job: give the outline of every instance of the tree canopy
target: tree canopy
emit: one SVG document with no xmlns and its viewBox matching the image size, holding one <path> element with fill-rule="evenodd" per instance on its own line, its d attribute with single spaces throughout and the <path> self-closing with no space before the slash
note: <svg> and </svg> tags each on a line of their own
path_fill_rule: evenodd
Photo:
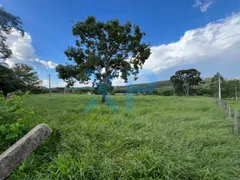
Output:
<svg viewBox="0 0 240 180">
<path fill-rule="evenodd" d="M 58 65 L 56 69 L 60 78 L 67 82 L 68 86 L 73 86 L 76 81 L 87 84 L 91 81 L 93 86 L 102 94 L 102 103 L 105 103 L 105 96 L 107 95 L 107 91 L 111 89 L 112 79 L 120 77 L 127 83 L 129 75 L 134 75 L 134 80 L 136 80 L 140 69 L 151 54 L 149 44 L 143 43 L 141 41 L 145 33 L 141 31 L 139 26 L 135 25 L 133 26 L 129 21 L 122 25 L 120 24 L 119 20 L 116 19 L 105 22 L 97 22 L 95 17 L 91 16 L 82 21 L 74 24 L 72 31 L 73 35 L 76 36 L 76 47 L 69 46 L 65 53 L 69 60 L 74 62 L 66 65 Z"/>
<path fill-rule="evenodd" d="M 33 89 L 31 88 L 39 87 L 41 85 L 42 81 L 40 80 L 39 79 L 37 72 L 34 71 L 34 68 L 28 65 L 20 63 L 17 63 L 13 68 L 13 70 L 15 74 L 17 79 L 25 86 L 25 91 Z"/>
<path fill-rule="evenodd" d="M 201 80 L 201 76 L 200 78 L 201 73 L 195 69 L 187 69 L 185 70 L 180 70 L 175 73 L 175 75 L 171 76 L 171 78 L 170 79 L 173 84 L 174 88 L 175 88 L 175 92 L 178 94 L 183 94 L 183 93 L 188 96 L 191 92 L 192 88 L 192 86 L 198 86 L 202 79 Z"/>
<path fill-rule="evenodd" d="M 7 38 L 6 37 L 4 34 L 9 34 L 13 32 L 13 31 L 17 31 L 21 33 L 23 37 L 24 33 L 24 31 L 22 27 L 22 23 L 23 24 L 20 18 L 9 13 L 2 7 L 0 7 L 0 59 L 3 59 L 8 58 L 12 55 L 12 51 L 11 51 L 6 43 Z"/>
<path fill-rule="evenodd" d="M 14 68 L 10 68 L 5 64 L 4 63 L 0 63 L 0 90 L 3 91 L 4 96 L 6 96 L 8 93 L 16 91 L 16 90 L 20 90 L 24 91 L 31 90 L 29 91 L 35 90 L 40 87 L 41 83 L 41 82 L 38 77 L 36 72 L 34 72 L 32 67 L 24 64 L 16 64 Z"/>
<path fill-rule="evenodd" d="M 0 91 L 2 91 L 5 97 L 7 94 L 8 93 L 14 91 L 20 88 L 22 88 L 22 85 L 18 80 L 15 75 L 13 70 L 9 68 L 5 65 L 0 63 Z"/>
</svg>

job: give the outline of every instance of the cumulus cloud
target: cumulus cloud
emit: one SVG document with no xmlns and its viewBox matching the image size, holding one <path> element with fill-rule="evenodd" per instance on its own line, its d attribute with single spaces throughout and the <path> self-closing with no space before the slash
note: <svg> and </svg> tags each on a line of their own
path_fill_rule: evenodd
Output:
<svg viewBox="0 0 240 180">
<path fill-rule="evenodd" d="M 200 9 L 203 13 L 207 12 L 207 11 L 213 3 L 213 0 L 196 0 L 194 5 L 192 6 L 196 8 L 197 7 L 201 8 Z"/>
<path fill-rule="evenodd" d="M 125 86 L 126 84 L 123 79 L 119 78 L 115 78 L 112 82 L 112 85 L 115 86 Z"/>
<path fill-rule="evenodd" d="M 48 87 L 49 85 L 49 80 L 47 79 L 43 79 L 42 82 L 42 86 Z"/>
<path fill-rule="evenodd" d="M 21 36 L 19 32 L 15 31 L 14 32 L 8 35 L 6 35 L 7 39 L 7 44 L 12 51 L 12 57 L 5 60 L 11 66 L 12 66 L 16 63 L 36 63 L 41 65 L 47 68 L 53 69 L 54 68 L 58 65 L 57 64 L 51 61 L 46 61 L 39 59 L 35 53 L 35 50 L 32 45 L 32 39 L 29 33 L 26 32 L 24 37 Z"/>
<path fill-rule="evenodd" d="M 231 16 L 221 20 L 207 24 L 206 26 L 201 28 L 189 30 L 181 37 L 179 41 L 173 43 L 156 46 L 152 47 L 151 50 L 152 54 L 151 55 L 144 65 L 144 69 L 149 69 L 156 72 L 173 67 L 179 65 L 187 64 L 202 61 L 209 61 L 220 60 L 225 61 L 234 60 L 238 60 L 240 53 L 239 49 L 240 47 L 240 13 L 236 13 L 231 15 Z"/>
</svg>

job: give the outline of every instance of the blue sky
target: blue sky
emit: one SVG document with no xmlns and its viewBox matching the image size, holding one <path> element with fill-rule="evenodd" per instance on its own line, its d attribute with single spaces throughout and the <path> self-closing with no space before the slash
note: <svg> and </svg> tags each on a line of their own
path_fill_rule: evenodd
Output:
<svg viewBox="0 0 240 180">
<path fill-rule="evenodd" d="M 63 52 L 69 45 L 73 45 L 74 41 L 71 31 L 72 21 L 76 22 L 83 19 L 89 15 L 96 16 L 97 20 L 105 21 L 117 18 L 123 23 L 127 21 L 140 25 L 141 29 L 147 33 L 143 40 L 151 43 L 152 49 L 152 55 L 146 63 L 137 83 L 144 81 L 152 81 L 169 79 L 172 74 L 177 70 L 187 68 L 195 68 L 202 72 L 203 77 L 211 76 L 218 71 L 228 78 L 233 78 L 240 77 L 240 59 L 238 59 L 240 52 L 240 0 L 234 0 L 229 1 L 223 0 L 186 0 L 182 1 L 178 0 L 154 0 L 150 1 L 136 0 L 129 1 L 125 0 L 118 1 L 108 0 L 96 1 L 90 0 L 86 1 L 72 0 L 65 1 L 61 0 L 43 0 L 39 1 L 33 0 L 1 0 L 0 4 L 9 12 L 20 17 L 24 24 L 24 29 L 28 35 L 22 39 L 16 33 L 9 36 L 9 44 L 12 48 L 14 53 L 12 58 L 8 59 L 8 63 L 23 62 L 33 65 L 39 73 L 40 78 L 47 84 L 47 76 L 49 72 L 52 76 L 53 86 L 62 86 L 65 84 L 60 80 L 58 80 L 54 67 L 57 64 L 63 64 L 68 61 Z M 155 78 L 146 78 L 145 71 L 151 71 Z M 122 80 L 115 80 L 115 84 L 122 84 Z"/>
</svg>

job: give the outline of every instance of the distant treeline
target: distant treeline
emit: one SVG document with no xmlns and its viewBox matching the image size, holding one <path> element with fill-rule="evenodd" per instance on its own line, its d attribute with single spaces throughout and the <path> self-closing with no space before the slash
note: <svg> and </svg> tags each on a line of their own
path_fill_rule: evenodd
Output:
<svg viewBox="0 0 240 180">
<path fill-rule="evenodd" d="M 122 86 L 115 86 L 108 90 L 109 94 L 113 95 L 118 94 L 125 94 L 129 93 L 137 95 L 143 94 L 168 96 L 177 95 L 181 96 L 186 95 L 184 89 L 188 84 L 189 95 L 192 96 L 196 95 L 201 96 L 205 96 L 218 97 L 218 89 L 219 77 L 221 81 L 221 87 L 222 97 L 234 98 L 238 97 L 240 86 L 240 79 L 227 79 L 223 77 L 218 73 L 217 73 L 212 77 L 201 79 L 203 78 L 199 78 L 197 83 L 191 85 L 191 81 L 195 82 L 196 76 L 192 73 L 196 71 L 200 76 L 200 73 L 194 69 L 189 70 L 183 70 L 179 71 L 174 76 L 174 81 L 168 80 L 149 83 L 136 84 L 132 85 Z M 23 64 L 16 64 L 13 68 L 9 68 L 6 64 L 0 63 L 0 91 L 2 91 L 5 96 L 10 92 L 20 95 L 28 91 L 33 94 L 38 94 L 49 93 L 49 88 L 42 86 L 42 81 L 38 77 L 33 67 Z M 50 88 L 51 93 L 56 93 L 89 94 L 100 94 L 95 88 L 91 87 L 73 87 L 69 88 L 65 87 Z M 176 83 L 174 85 L 172 81 Z"/>
<path fill-rule="evenodd" d="M 169 80 L 164 80 L 166 81 L 162 81 L 151 83 L 138 84 L 126 86 L 116 86 L 109 92 L 111 95 L 118 94 L 124 94 L 129 93 L 139 95 L 137 94 L 156 95 L 168 96 L 177 95 L 185 95 L 182 93 L 177 93 L 174 88 L 172 82 Z M 218 74 L 217 74 L 213 77 L 205 78 L 200 82 L 198 86 L 195 86 L 191 88 L 190 95 L 193 96 L 197 95 L 198 96 L 202 96 L 217 97 L 218 95 L 218 77 L 217 79 Z M 221 85 L 222 97 L 225 98 L 227 97 L 232 98 L 238 96 L 240 88 L 240 81 L 236 79 L 229 79 L 223 78 L 221 75 Z M 98 94 L 98 92 L 92 87 L 74 87 L 70 88 L 58 87 L 56 88 L 51 88 L 51 92 L 54 93 L 62 93 L 85 94 L 90 93 L 93 94 Z M 38 93 L 47 93 L 49 92 L 48 88 L 44 87 L 42 87 Z"/>
<path fill-rule="evenodd" d="M 110 92 L 109 93 L 113 95 L 117 93 L 124 94 L 128 93 L 135 94 L 150 94 L 169 95 L 173 95 L 173 87 L 171 81 L 165 80 L 167 81 L 162 81 L 150 83 L 139 84 L 124 86 L 114 86 Z M 89 93 L 94 94 L 99 94 L 95 88 L 91 87 L 73 87 L 69 88 L 65 87 L 58 87 L 54 88 L 51 88 L 51 93 L 66 93 L 81 94 L 85 94 Z M 45 87 L 42 87 L 38 93 L 49 93 L 49 89 Z"/>
</svg>

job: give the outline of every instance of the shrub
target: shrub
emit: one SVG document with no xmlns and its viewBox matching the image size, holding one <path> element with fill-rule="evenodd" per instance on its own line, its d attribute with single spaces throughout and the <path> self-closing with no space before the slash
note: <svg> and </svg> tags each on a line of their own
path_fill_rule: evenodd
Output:
<svg viewBox="0 0 240 180">
<path fill-rule="evenodd" d="M 25 95 L 25 93 L 20 90 L 18 90 L 14 92 L 13 91 L 12 95 L 21 96 Z"/>
<path fill-rule="evenodd" d="M 34 123 L 36 122 L 36 118 L 38 117 L 34 112 L 33 108 L 24 106 L 22 100 L 28 96 L 28 94 L 22 95 L 24 96 L 19 96 L 13 95 L 9 100 L 5 100 L 3 95 L 1 93 L 0 96 L 0 153 L 7 149 L 7 148 L 23 136 L 29 129 L 33 127 Z"/>
<path fill-rule="evenodd" d="M 173 94 L 173 90 L 166 90 L 162 92 L 162 95 L 167 96 L 172 96 Z"/>
</svg>

